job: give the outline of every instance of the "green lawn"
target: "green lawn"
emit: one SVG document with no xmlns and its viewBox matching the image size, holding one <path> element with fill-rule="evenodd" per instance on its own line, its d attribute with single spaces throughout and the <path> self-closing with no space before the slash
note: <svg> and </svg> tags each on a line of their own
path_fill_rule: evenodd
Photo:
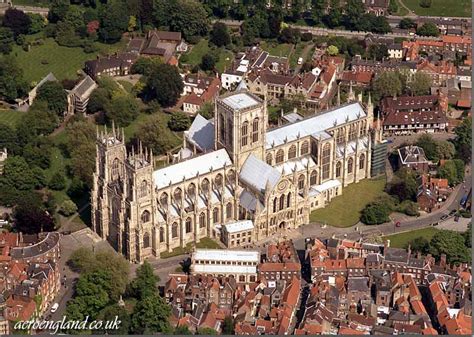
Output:
<svg viewBox="0 0 474 337">
<path fill-rule="evenodd" d="M 406 248 L 408 242 L 419 237 L 423 237 L 429 241 L 437 233 L 438 229 L 431 227 L 427 227 L 429 228 L 425 228 L 411 231 L 392 235 L 384 236 L 383 239 L 390 239 L 390 247 L 399 248 Z"/>
<path fill-rule="evenodd" d="M 216 68 L 219 73 L 222 73 L 231 63 L 233 59 L 233 53 L 227 50 L 222 50 L 219 55 L 219 60 L 216 64 Z"/>
<path fill-rule="evenodd" d="M 397 2 L 398 8 L 397 13 L 396 11 L 395 15 L 400 16 L 405 16 L 409 14 L 408 10 L 405 7 L 401 6 L 400 1 L 401 0 L 394 0 Z"/>
<path fill-rule="evenodd" d="M 354 183 L 347 187 L 343 188 L 342 195 L 336 197 L 324 208 L 313 211 L 310 215 L 310 221 L 313 222 L 325 223 L 332 226 L 339 227 L 349 227 L 355 224 L 359 221 L 361 210 L 368 204 L 384 193 L 384 189 L 386 182 L 385 177 L 381 178 L 373 179 L 365 179 L 356 184 Z"/>
<path fill-rule="evenodd" d="M 292 48 L 293 44 L 284 44 L 276 42 L 271 42 L 263 41 L 260 43 L 260 47 L 271 55 L 273 56 L 288 57 Z"/>
<path fill-rule="evenodd" d="M 190 66 L 195 66 L 200 64 L 203 56 L 211 50 L 208 40 L 202 38 L 197 44 L 193 46 L 189 52 L 182 56 L 181 63 L 192 65 Z M 219 72 L 223 72 L 226 67 L 232 62 L 233 57 L 233 53 L 220 47 L 219 52 L 219 59 L 216 64 L 216 68 Z"/>
<path fill-rule="evenodd" d="M 188 243 L 185 247 L 178 247 L 174 249 L 170 252 L 164 252 L 160 254 L 160 258 L 167 258 L 186 254 L 187 253 L 191 253 L 193 244 L 192 243 Z M 201 239 L 199 243 L 196 244 L 196 248 L 209 249 L 221 249 L 220 245 L 215 241 L 210 238 L 206 237 Z"/>
<path fill-rule="evenodd" d="M 84 67 L 84 62 L 95 58 L 100 53 L 104 54 L 113 52 L 122 47 L 124 42 L 120 42 L 114 45 L 99 44 L 100 50 L 98 53 L 93 53 L 89 54 L 85 53 L 82 48 L 72 48 L 60 46 L 51 38 L 46 38 L 43 45 L 31 46 L 30 51 L 24 51 L 20 46 L 14 45 L 12 54 L 17 60 L 24 73 L 25 79 L 30 83 L 40 81 L 46 75 L 51 72 L 60 80 L 68 78 L 74 80 L 77 76 L 77 71 Z M 38 34 L 28 37 L 29 40 L 40 37 Z"/>
<path fill-rule="evenodd" d="M 420 6 L 420 0 L 401 0 L 404 4 L 418 15 L 431 16 L 437 16 L 446 17 L 450 16 L 457 17 L 471 17 L 471 9 L 472 7 L 471 0 L 432 0 L 432 4 L 430 8 L 424 8 Z"/>
<path fill-rule="evenodd" d="M 301 42 L 296 45 L 296 46 L 290 57 L 290 67 L 293 68 L 297 66 L 297 61 L 299 57 L 301 57 L 302 54 L 304 49 L 307 45 L 307 43 L 305 42 Z"/>
<path fill-rule="evenodd" d="M 0 109 L 0 122 L 2 122 L 13 127 L 15 127 L 18 122 L 23 115 L 25 114 L 24 112 L 8 109 Z"/>
</svg>

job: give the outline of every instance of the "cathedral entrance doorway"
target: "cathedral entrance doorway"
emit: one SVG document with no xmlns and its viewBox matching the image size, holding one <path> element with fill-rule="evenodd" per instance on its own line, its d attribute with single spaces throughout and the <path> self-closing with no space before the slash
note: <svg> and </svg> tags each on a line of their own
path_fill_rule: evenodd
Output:
<svg viewBox="0 0 474 337">
<path fill-rule="evenodd" d="M 286 221 L 285 223 L 284 221 L 279 224 L 279 229 L 286 229 Z"/>
</svg>

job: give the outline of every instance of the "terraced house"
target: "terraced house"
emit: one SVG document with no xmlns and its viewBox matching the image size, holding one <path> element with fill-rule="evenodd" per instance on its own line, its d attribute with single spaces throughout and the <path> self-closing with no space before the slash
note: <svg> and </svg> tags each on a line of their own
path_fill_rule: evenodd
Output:
<svg viewBox="0 0 474 337">
<path fill-rule="evenodd" d="M 373 106 L 369 98 L 367 105 L 357 102 L 351 102 L 337 108 L 273 129 L 268 129 L 267 102 L 250 93 L 243 82 L 236 90 L 217 98 L 215 106 L 215 118 L 209 121 L 198 115 L 189 130 L 184 135 L 183 147 L 177 157 L 178 161 L 167 167 L 155 170 L 152 152 L 142 148 L 127 152 L 122 131 L 102 132 L 97 135 L 97 156 L 92 195 L 92 217 L 93 229 L 130 260 L 140 262 L 149 257 L 197 242 L 204 237 L 220 238 L 225 226 L 243 220 L 251 220 L 253 226 L 247 229 L 251 231 L 253 240 L 258 240 L 309 222 L 310 211 L 325 206 L 348 185 L 370 177 L 372 140 L 380 141 L 380 132 L 373 131 Z"/>
</svg>

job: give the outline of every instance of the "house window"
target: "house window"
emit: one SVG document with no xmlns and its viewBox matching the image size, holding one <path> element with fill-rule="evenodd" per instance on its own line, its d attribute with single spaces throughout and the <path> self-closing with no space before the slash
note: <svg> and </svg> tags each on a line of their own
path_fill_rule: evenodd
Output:
<svg viewBox="0 0 474 337">
<path fill-rule="evenodd" d="M 252 142 L 254 143 L 258 141 L 259 137 L 259 120 L 260 119 L 256 118 L 253 120 L 252 127 Z"/>
<path fill-rule="evenodd" d="M 192 230 L 192 222 L 191 218 L 187 218 L 185 224 L 186 233 L 190 233 Z"/>
<path fill-rule="evenodd" d="M 241 146 L 246 146 L 248 142 L 248 122 L 244 122 L 241 128 Z"/>
<path fill-rule="evenodd" d="M 177 238 L 178 236 L 178 225 L 176 222 L 172 224 L 172 238 Z"/>
<path fill-rule="evenodd" d="M 353 170 L 353 159 L 351 158 L 350 157 L 348 161 L 347 168 L 348 174 L 351 174 Z"/>
<path fill-rule="evenodd" d="M 308 141 L 304 141 L 301 147 L 301 155 L 305 155 L 308 154 L 309 150 L 309 146 Z"/>
<path fill-rule="evenodd" d="M 277 151 L 276 158 L 276 164 L 279 164 L 283 162 L 284 158 L 284 151 L 281 149 Z"/>
<path fill-rule="evenodd" d="M 365 165 L 365 155 L 363 154 L 361 154 L 359 158 L 359 168 L 360 170 L 364 169 Z"/>
<path fill-rule="evenodd" d="M 331 151 L 330 144 L 326 144 L 323 148 L 322 155 L 322 179 L 324 180 L 329 178 L 330 174 L 330 153 Z"/>
<path fill-rule="evenodd" d="M 296 145 L 292 145 L 289 150 L 288 155 L 288 159 L 292 159 L 296 157 L 296 151 L 297 153 Z"/>
</svg>

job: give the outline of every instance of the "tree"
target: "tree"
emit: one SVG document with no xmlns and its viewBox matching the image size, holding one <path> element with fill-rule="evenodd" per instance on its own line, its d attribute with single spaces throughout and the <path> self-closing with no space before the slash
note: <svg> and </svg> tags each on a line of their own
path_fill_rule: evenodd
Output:
<svg viewBox="0 0 474 337">
<path fill-rule="evenodd" d="M 46 102 L 49 110 L 55 112 L 59 116 L 63 116 L 67 108 L 67 95 L 65 91 L 60 83 L 56 81 L 48 81 L 42 85 L 38 88 L 37 95 L 35 100 L 42 101 Z"/>
<path fill-rule="evenodd" d="M 18 145 L 16 131 L 8 124 L 6 124 L 2 122 L 0 122 L 0 149 L 4 149 L 5 147 L 8 151 L 8 153 L 11 157 L 12 154 L 16 154 L 20 152 L 20 149 Z"/>
<path fill-rule="evenodd" d="M 430 8 L 432 4 L 432 0 L 420 0 L 419 3 L 420 7 L 426 8 Z"/>
<path fill-rule="evenodd" d="M 234 321 L 232 317 L 233 316 L 226 316 L 223 322 L 222 330 L 222 334 L 227 335 L 233 335 L 235 331 L 234 330 Z"/>
<path fill-rule="evenodd" d="M 217 331 L 211 328 L 203 327 L 205 328 L 198 328 L 197 333 L 195 334 L 200 335 L 216 335 L 218 334 Z"/>
<path fill-rule="evenodd" d="M 77 212 L 77 206 L 73 201 L 68 199 L 63 202 L 60 207 L 59 212 L 63 215 L 67 217 Z"/>
<path fill-rule="evenodd" d="M 137 270 L 135 279 L 129 284 L 128 291 L 130 295 L 140 300 L 142 300 L 150 296 L 157 294 L 157 284 L 159 281 L 159 277 L 154 274 L 154 270 L 146 260 Z"/>
<path fill-rule="evenodd" d="M 191 121 L 189 117 L 186 113 L 177 111 L 179 112 L 177 112 L 173 113 L 169 121 L 168 122 L 168 127 L 173 131 L 183 131 L 188 129 L 191 123 Z"/>
<path fill-rule="evenodd" d="M 456 157 L 463 160 L 465 163 L 469 163 L 471 159 L 472 137 L 471 131 L 472 127 L 472 118 L 468 117 L 463 120 L 461 124 L 457 126 L 454 130 L 456 136 L 454 140 L 454 144 L 456 149 Z"/>
<path fill-rule="evenodd" d="M 97 112 L 102 111 L 105 109 L 105 105 L 108 103 L 109 99 L 109 95 L 106 89 L 102 88 L 99 87 L 94 90 L 91 95 L 87 106 L 87 110 L 89 113 L 93 113 Z"/>
<path fill-rule="evenodd" d="M 397 172 L 392 180 L 387 187 L 390 194 L 398 197 L 398 201 L 411 200 L 416 200 L 416 196 L 418 185 L 416 181 L 416 177 L 412 169 L 402 168 Z"/>
<path fill-rule="evenodd" d="M 372 225 L 384 223 L 390 221 L 389 215 L 391 210 L 384 204 L 375 202 L 366 206 L 362 211 L 360 220 L 364 223 L 368 225 Z"/>
<path fill-rule="evenodd" d="M 127 126 L 136 118 L 139 113 L 139 107 L 137 102 L 135 98 L 128 95 L 121 95 L 115 97 L 105 106 L 106 116 L 107 119 L 110 123 L 113 119 L 117 125 L 122 126 Z"/>
<path fill-rule="evenodd" d="M 465 239 L 465 243 L 466 247 L 471 248 L 472 246 L 472 223 L 470 223 L 469 222 L 467 231 L 463 233 L 464 239 Z"/>
<path fill-rule="evenodd" d="M 339 54 L 339 50 L 336 46 L 332 45 L 330 45 L 329 47 L 328 45 L 327 51 L 330 56 L 335 56 Z"/>
<path fill-rule="evenodd" d="M 14 42 L 14 37 L 13 33 L 11 29 L 7 27 L 0 27 L 0 53 L 3 54 L 9 54 L 12 50 L 12 46 Z"/>
<path fill-rule="evenodd" d="M 409 18 L 403 18 L 399 23 L 399 28 L 404 29 L 409 29 L 416 28 L 416 23 L 413 19 Z M 395 1 L 390 1 L 393 2 Z"/>
<path fill-rule="evenodd" d="M 156 66 L 163 63 L 160 58 L 139 57 L 137 60 L 132 66 L 131 69 L 131 73 L 134 74 L 140 74 L 148 76 L 153 70 Z"/>
<path fill-rule="evenodd" d="M 214 105 L 209 102 L 207 102 L 202 105 L 200 110 L 198 111 L 198 115 L 199 114 L 206 119 L 210 119 L 214 117 Z M 1 136 L 0 138 L 0 145 L 1 143 Z M 1 131 L 0 132 L 0 137 L 1 135 Z M 0 128 L 1 129 L 1 126 Z"/>
<path fill-rule="evenodd" d="M 36 234 L 42 232 L 46 232 L 53 231 L 55 228 L 54 220 L 45 210 L 38 206 L 26 202 L 22 202 L 14 209 L 15 228 L 20 232 L 27 234 Z"/>
<path fill-rule="evenodd" d="M 152 149 L 155 154 L 162 154 L 171 149 L 176 145 L 175 141 L 175 137 L 169 129 L 167 128 L 162 119 L 159 115 L 155 115 L 145 122 L 143 122 L 138 125 L 136 134 L 143 144 L 145 146 Z"/>
<path fill-rule="evenodd" d="M 363 23 L 363 18 L 365 11 L 364 6 L 361 1 L 357 0 L 348 0 L 345 7 L 345 11 L 344 22 L 347 29 L 354 30 L 361 30 Z"/>
<path fill-rule="evenodd" d="M 2 56 L 0 59 L 0 99 L 12 102 L 17 98 L 25 95 L 28 91 L 28 85 L 23 76 L 23 71 L 18 65 L 15 59 L 11 56 Z"/>
<path fill-rule="evenodd" d="M 28 34 L 31 23 L 30 17 L 22 11 L 14 8 L 8 8 L 5 12 L 3 19 L 3 26 L 11 29 L 15 37 L 21 34 Z"/>
<path fill-rule="evenodd" d="M 218 60 L 215 54 L 211 52 L 209 52 L 204 55 L 203 55 L 200 66 L 202 70 L 207 71 L 213 70 Z"/>
<path fill-rule="evenodd" d="M 418 138 L 416 142 L 416 145 L 422 148 L 423 148 L 425 154 L 427 158 L 428 159 L 437 162 L 439 159 L 438 148 L 436 140 L 429 134 L 424 134 Z"/>
<path fill-rule="evenodd" d="M 453 160 L 447 160 L 442 167 L 438 168 L 438 176 L 441 178 L 447 179 L 450 185 L 453 186 L 458 184 L 463 181 L 464 177 L 464 161 L 457 159 Z"/>
<path fill-rule="evenodd" d="M 29 143 L 24 147 L 23 152 L 23 157 L 31 167 L 37 166 L 42 169 L 46 169 L 49 167 L 52 150 L 52 145 L 48 138 L 40 137 L 36 141 Z"/>
<path fill-rule="evenodd" d="M 46 21 L 44 17 L 42 15 L 34 13 L 28 13 L 29 19 L 30 17 L 31 22 L 28 33 L 30 34 L 34 34 L 39 32 L 43 30 L 46 25 Z"/>
<path fill-rule="evenodd" d="M 50 4 L 48 15 L 48 21 L 52 23 L 56 23 L 59 21 L 63 20 L 67 13 L 70 5 L 68 0 L 52 0 Z"/>
<path fill-rule="evenodd" d="M 453 231 L 443 230 L 439 230 L 433 237 L 430 242 L 430 252 L 436 259 L 440 258 L 441 254 L 446 254 L 447 262 L 450 263 L 470 263 L 471 259 L 470 253 L 469 249 L 465 246 L 465 240 L 461 233 Z"/>
<path fill-rule="evenodd" d="M 299 40 L 301 35 L 299 30 L 288 27 L 287 27 L 283 29 L 282 30 L 280 34 L 279 41 L 283 43 L 296 44 Z"/>
<path fill-rule="evenodd" d="M 137 20 L 135 16 L 131 15 L 129 19 L 128 25 L 128 29 L 126 29 L 130 32 L 133 32 L 136 28 L 137 24 Z"/>
<path fill-rule="evenodd" d="M 128 10 L 125 2 L 121 1 L 112 1 L 103 6 L 99 12 L 100 21 L 99 36 L 104 43 L 114 43 L 120 40 L 123 33 L 127 30 L 129 22 Z"/>
<path fill-rule="evenodd" d="M 174 331 L 174 335 L 191 335 L 193 334 L 186 325 L 179 325 L 181 326 L 177 326 Z"/>
<path fill-rule="evenodd" d="M 386 44 L 371 44 L 368 49 L 367 53 L 369 58 L 374 60 L 381 61 L 385 58 L 389 57 L 388 56 L 388 49 Z"/>
<path fill-rule="evenodd" d="M 210 33 L 210 41 L 218 47 L 226 46 L 230 44 L 231 40 L 229 32 L 227 26 L 223 23 L 219 22 L 215 22 L 217 23 L 214 23 L 213 27 Z"/>
<path fill-rule="evenodd" d="M 35 179 L 31 170 L 24 158 L 17 156 L 9 156 L 5 162 L 3 170 L 3 174 L 4 182 L 9 186 L 19 190 L 31 190 L 35 187 L 36 183 Z"/>
<path fill-rule="evenodd" d="M 409 86 L 409 91 L 411 95 L 416 96 L 425 95 L 429 94 L 432 83 L 431 77 L 428 74 L 420 72 L 416 72 L 414 76 L 412 81 Z"/>
<path fill-rule="evenodd" d="M 398 5 L 397 1 L 391 0 L 390 0 L 388 10 L 389 14 L 394 15 L 397 13 L 399 8 Z"/>
<path fill-rule="evenodd" d="M 176 103 L 182 92 L 184 87 L 182 79 L 176 67 L 166 64 L 157 65 L 147 80 L 145 90 L 144 88 L 145 95 L 148 100 L 156 99 L 161 106 L 166 107 L 172 106 Z"/>
<path fill-rule="evenodd" d="M 54 190 L 58 190 L 57 191 L 64 189 L 66 186 L 66 182 L 64 174 L 61 172 L 59 171 L 52 175 L 48 183 L 48 187 Z"/>
<path fill-rule="evenodd" d="M 131 320 L 131 331 L 135 334 L 152 334 L 160 332 L 165 334 L 171 332 L 171 328 L 169 322 L 169 317 L 171 313 L 170 308 L 158 294 L 153 294 L 139 301 L 134 308 Z"/>
<path fill-rule="evenodd" d="M 417 32 L 416 30 L 417 35 L 424 36 L 439 36 L 440 32 L 438 28 L 435 24 L 431 22 L 427 22 L 417 28 Z"/>
<path fill-rule="evenodd" d="M 414 239 L 409 241 L 408 244 L 413 252 L 419 252 L 425 255 L 430 252 L 429 251 L 430 247 L 430 242 L 424 237 L 418 237 Z"/>
<path fill-rule="evenodd" d="M 395 96 L 400 95 L 402 91 L 402 85 L 399 74 L 395 72 L 383 72 L 377 76 L 374 80 L 373 85 L 373 89 L 375 93 L 378 97 Z"/>
<path fill-rule="evenodd" d="M 103 321 L 113 321 L 117 318 L 120 322 L 118 329 L 105 329 L 105 323 L 101 329 L 94 331 L 93 335 L 105 335 L 103 334 L 112 335 L 127 335 L 129 332 L 131 322 L 131 318 L 129 313 L 125 308 L 118 305 L 119 304 L 116 304 L 105 307 L 99 314 L 97 319 Z"/>
<path fill-rule="evenodd" d="M 449 141 L 445 141 L 441 140 L 437 142 L 437 150 L 439 159 L 451 159 L 454 157 L 455 153 L 455 147 L 453 143 Z"/>
</svg>

